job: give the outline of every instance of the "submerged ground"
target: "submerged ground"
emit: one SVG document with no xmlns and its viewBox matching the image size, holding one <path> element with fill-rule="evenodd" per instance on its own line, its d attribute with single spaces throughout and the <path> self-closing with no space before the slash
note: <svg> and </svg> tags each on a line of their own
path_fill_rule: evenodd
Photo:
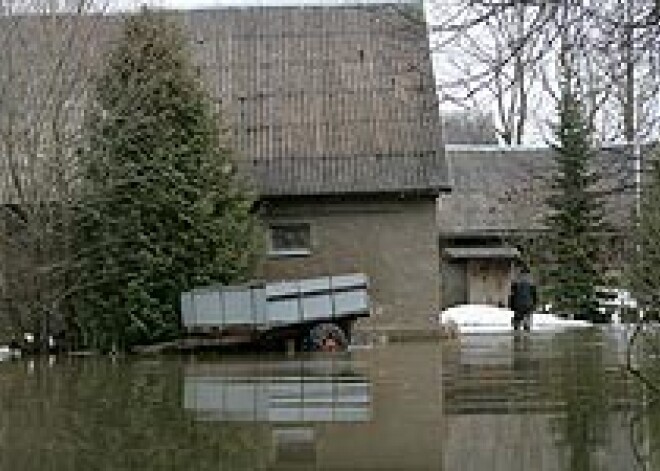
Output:
<svg viewBox="0 0 660 471">
<path fill-rule="evenodd" d="M 460 341 L 380 345 L 340 355 L 233 357 L 75 358 L 29 359 L 0 363 L 0 469 L 23 470 L 251 470 L 368 469 L 411 470 L 599 470 L 658 469 L 660 465 L 660 416 L 636 382 L 622 370 L 624 341 L 611 330 L 589 329 L 514 337 L 510 334 L 467 336 Z"/>
</svg>

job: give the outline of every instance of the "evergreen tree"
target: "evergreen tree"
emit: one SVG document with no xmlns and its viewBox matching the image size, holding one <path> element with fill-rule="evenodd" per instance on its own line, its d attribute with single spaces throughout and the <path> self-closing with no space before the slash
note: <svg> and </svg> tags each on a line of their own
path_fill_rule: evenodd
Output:
<svg viewBox="0 0 660 471">
<path fill-rule="evenodd" d="M 649 161 L 648 168 L 644 174 L 643 186 L 639 203 L 639 211 L 634 238 L 636 247 L 634 262 L 630 266 L 630 279 L 632 288 L 636 298 L 647 312 L 647 316 L 658 317 L 658 302 L 660 298 L 660 162 L 657 155 Z"/>
<path fill-rule="evenodd" d="M 87 289 L 77 298 L 77 321 L 86 344 L 103 348 L 129 348 L 132 344 L 171 338 L 179 332 L 179 293 L 192 287 L 217 282 L 234 282 L 248 276 L 258 253 L 258 226 L 252 211 L 253 201 L 236 175 L 230 149 L 226 146 L 220 131 L 219 118 L 205 92 L 191 63 L 184 36 L 178 26 L 164 15 L 144 10 L 126 19 L 121 35 L 111 50 L 106 66 L 95 82 L 93 101 L 86 118 L 89 145 L 83 152 L 86 197 L 81 208 L 80 238 Z"/>
<path fill-rule="evenodd" d="M 600 252 L 600 240 L 604 227 L 604 213 L 602 197 L 597 193 L 598 174 L 594 172 L 592 140 L 590 127 L 585 121 L 579 102 L 573 95 L 566 93 L 561 101 L 559 109 L 559 124 L 556 130 L 556 142 L 554 146 L 555 168 L 551 180 L 551 190 L 546 200 L 549 211 L 545 223 L 549 231 L 547 235 L 549 262 L 546 267 L 546 293 L 556 312 L 574 315 L 578 318 L 594 320 L 597 315 L 598 301 L 595 288 L 603 282 L 599 266 Z"/>
</svg>

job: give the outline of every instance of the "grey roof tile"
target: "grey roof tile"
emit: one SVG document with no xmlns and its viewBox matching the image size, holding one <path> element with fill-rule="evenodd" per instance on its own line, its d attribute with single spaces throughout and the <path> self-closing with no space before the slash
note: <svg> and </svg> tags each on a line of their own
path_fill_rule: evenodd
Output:
<svg viewBox="0 0 660 471">
<path fill-rule="evenodd" d="M 248 163 L 241 162 L 242 170 L 252 177 L 258 193 L 264 197 L 311 195 L 386 193 L 427 193 L 436 194 L 447 187 L 445 156 L 440 150 L 414 156 L 394 155 L 384 155 L 374 156 L 356 155 L 340 157 L 314 158 L 300 158 L 256 159 Z"/>
</svg>

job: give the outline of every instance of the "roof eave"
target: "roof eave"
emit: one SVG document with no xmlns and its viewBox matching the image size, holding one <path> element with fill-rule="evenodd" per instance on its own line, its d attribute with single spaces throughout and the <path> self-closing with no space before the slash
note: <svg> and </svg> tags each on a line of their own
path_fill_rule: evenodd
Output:
<svg viewBox="0 0 660 471">
<path fill-rule="evenodd" d="M 367 190 L 333 191 L 285 192 L 263 192 L 258 195 L 258 199 L 265 200 L 278 200 L 308 198 L 355 198 L 384 197 L 388 196 L 402 198 L 410 198 L 429 197 L 436 198 L 442 193 L 450 192 L 450 188 L 448 185 L 436 186 L 438 187 L 420 188 L 390 189 Z"/>
</svg>

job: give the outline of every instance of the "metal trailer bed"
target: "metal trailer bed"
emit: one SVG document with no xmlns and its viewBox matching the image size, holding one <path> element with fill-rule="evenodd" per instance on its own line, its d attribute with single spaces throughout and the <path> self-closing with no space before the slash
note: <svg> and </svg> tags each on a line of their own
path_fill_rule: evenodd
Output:
<svg viewBox="0 0 660 471">
<path fill-rule="evenodd" d="M 310 335 L 319 337 L 334 336 L 342 343 L 346 343 L 341 337 L 350 337 L 350 325 L 356 318 L 370 316 L 370 304 L 368 290 L 368 278 L 363 273 L 276 282 L 256 283 L 239 286 L 216 285 L 195 289 L 181 294 L 181 316 L 183 328 L 190 334 L 227 335 L 233 332 L 249 333 L 249 338 L 253 340 L 280 332 L 283 337 L 300 339 Z M 324 342 L 323 338 L 316 339 L 312 341 Z"/>
</svg>

